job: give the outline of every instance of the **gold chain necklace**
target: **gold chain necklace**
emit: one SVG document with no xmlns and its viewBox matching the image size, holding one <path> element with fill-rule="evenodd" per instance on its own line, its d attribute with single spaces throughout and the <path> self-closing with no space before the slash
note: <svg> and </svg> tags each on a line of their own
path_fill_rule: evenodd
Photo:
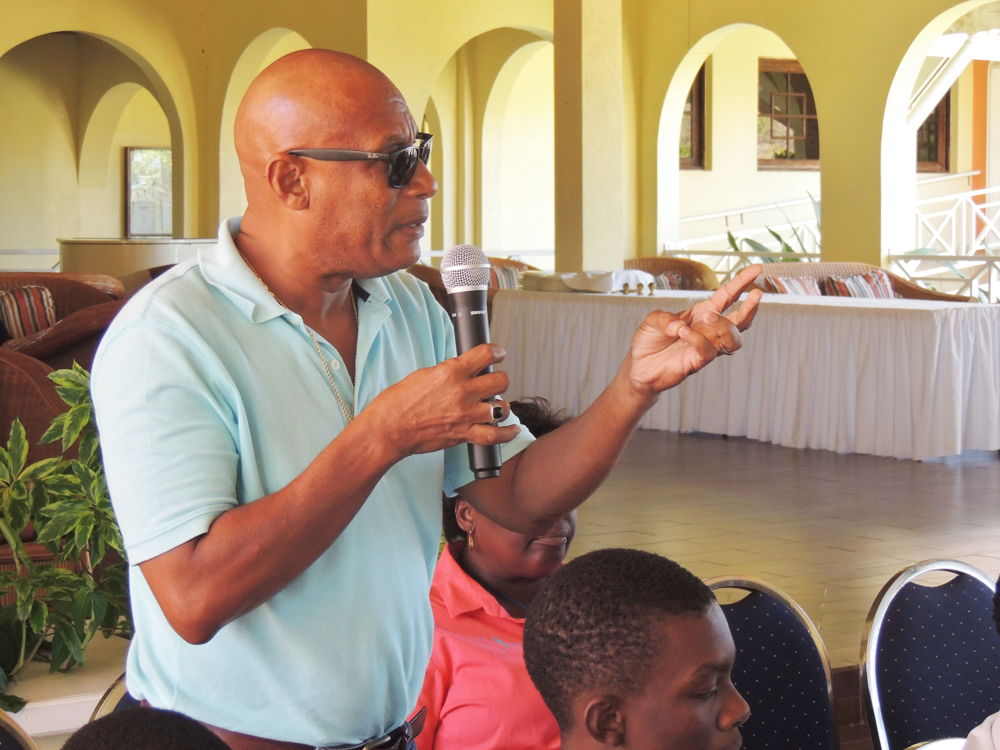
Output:
<svg viewBox="0 0 1000 750">
<path fill-rule="evenodd" d="M 335 382 L 330 365 L 322 350 L 317 338 L 310 327 L 303 321 L 304 326 L 322 365 L 326 377 L 345 420 L 349 424 L 354 418 L 354 408 L 348 406 Z M 244 255 L 240 252 L 241 256 L 253 275 L 278 304 L 290 310 L 259 275 Z M 355 322 L 358 329 L 360 329 L 358 305 L 352 284 L 350 293 Z"/>
</svg>

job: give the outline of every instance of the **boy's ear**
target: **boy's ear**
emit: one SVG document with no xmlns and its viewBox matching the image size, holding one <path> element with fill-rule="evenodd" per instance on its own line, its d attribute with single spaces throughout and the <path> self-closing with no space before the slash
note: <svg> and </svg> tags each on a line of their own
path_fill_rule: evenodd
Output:
<svg viewBox="0 0 1000 750">
<path fill-rule="evenodd" d="M 589 735 L 598 743 L 615 747 L 623 745 L 625 741 L 625 718 L 621 703 L 618 697 L 613 695 L 603 695 L 590 698 L 586 703 L 583 714 L 584 724 Z"/>
</svg>

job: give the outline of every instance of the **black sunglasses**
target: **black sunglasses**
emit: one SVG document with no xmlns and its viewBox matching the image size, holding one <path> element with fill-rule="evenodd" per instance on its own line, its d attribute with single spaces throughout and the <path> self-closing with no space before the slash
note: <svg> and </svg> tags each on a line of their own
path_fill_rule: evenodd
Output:
<svg viewBox="0 0 1000 750">
<path fill-rule="evenodd" d="M 428 165 L 431 152 L 433 135 L 419 132 L 413 145 L 389 153 L 371 152 L 341 149 L 296 149 L 288 151 L 290 155 L 325 161 L 359 161 L 374 160 L 387 161 L 389 166 L 388 177 L 389 186 L 395 189 L 401 188 L 409 183 L 416 169 L 418 160 Z"/>
</svg>

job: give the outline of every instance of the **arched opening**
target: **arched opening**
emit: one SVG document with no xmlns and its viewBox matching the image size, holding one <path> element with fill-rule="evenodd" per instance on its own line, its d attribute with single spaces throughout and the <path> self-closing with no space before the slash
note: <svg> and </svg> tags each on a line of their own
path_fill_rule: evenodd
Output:
<svg viewBox="0 0 1000 750">
<path fill-rule="evenodd" d="M 499 73 L 489 96 L 483 121 L 483 165 L 482 169 L 483 243 L 491 255 L 516 257 L 537 266 L 553 271 L 555 238 L 554 219 L 554 157 L 553 46 L 548 42 L 540 41 L 523 47 L 510 57 Z"/>
<path fill-rule="evenodd" d="M 982 0 L 957 4 L 928 23 L 911 45 L 896 71 L 887 99 L 882 126 L 881 154 L 882 206 L 882 244 L 885 266 L 930 288 L 1000 302 L 1000 212 L 995 205 L 1000 199 L 1000 163 L 996 156 L 1000 142 L 1000 121 L 989 116 L 1000 92 L 1000 3 Z M 948 170 L 943 174 L 929 178 L 914 171 L 912 151 L 923 146 L 924 119 L 939 100 L 949 104 L 948 143 Z"/>
<path fill-rule="evenodd" d="M 54 32 L 27 40 L 0 57 L 0 95 L 8 104 L 7 136 L 0 146 L 0 155 L 10 175 L 19 175 L 18 182 L 11 182 L 0 212 L 2 265 L 6 267 L 52 267 L 58 260 L 57 239 L 94 234 L 122 236 L 124 166 L 123 147 L 154 143 L 160 147 L 174 147 L 172 134 L 180 130 L 173 104 L 152 92 L 164 90 L 146 73 L 140 57 L 103 38 L 75 32 Z"/>
<path fill-rule="evenodd" d="M 221 120 L 220 140 L 219 201 L 219 215 L 222 219 L 243 214 L 246 204 L 243 183 L 235 150 L 233 133 L 236 111 L 249 85 L 259 72 L 279 58 L 291 52 L 312 47 L 308 41 L 298 33 L 285 28 L 273 28 L 260 35 L 247 46 L 234 67 L 227 89 Z"/>
<path fill-rule="evenodd" d="M 772 230 L 798 250 L 816 252 L 818 237 L 812 199 L 819 196 L 820 168 L 818 141 L 819 104 L 812 94 L 807 74 L 798 63 L 794 52 L 774 33 L 757 25 L 737 24 L 716 30 L 699 40 L 681 61 L 664 95 L 658 133 L 658 249 L 681 250 L 725 273 L 733 261 L 723 256 L 730 247 L 728 232 L 739 245 L 745 236 L 765 246 L 778 245 Z M 703 121 L 703 151 L 701 163 L 682 169 L 681 132 L 686 106 L 701 69 L 704 77 L 704 93 L 698 115 Z"/>
<path fill-rule="evenodd" d="M 80 212 L 79 235 L 86 237 L 113 237 L 126 235 L 125 221 L 126 181 L 123 177 L 126 173 L 125 153 L 127 148 L 169 148 L 171 140 L 168 122 L 162 109 L 149 91 L 136 83 L 121 83 L 109 89 L 100 100 L 90 116 L 81 144 L 79 178 Z"/>
<path fill-rule="evenodd" d="M 528 31 L 506 28 L 489 31 L 466 42 L 441 70 L 432 92 L 433 115 L 440 130 L 434 163 L 440 191 L 432 207 L 434 253 L 462 241 L 478 244 L 489 254 L 515 255 L 535 264 L 533 251 L 552 252 L 552 108 L 551 44 Z M 525 203 L 532 203 L 528 219 L 524 213 Z M 542 222 L 532 218 L 535 214 L 546 216 Z"/>
</svg>

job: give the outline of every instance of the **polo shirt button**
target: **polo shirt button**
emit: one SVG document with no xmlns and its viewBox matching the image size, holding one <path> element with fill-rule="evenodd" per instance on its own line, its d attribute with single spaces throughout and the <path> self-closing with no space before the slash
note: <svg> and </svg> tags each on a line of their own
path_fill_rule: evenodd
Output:
<svg viewBox="0 0 1000 750">
<path fill-rule="evenodd" d="M 335 360 L 332 360 L 330 364 L 332 369 L 334 370 L 338 370 L 340 369 L 340 365 L 339 361 Z"/>
</svg>

